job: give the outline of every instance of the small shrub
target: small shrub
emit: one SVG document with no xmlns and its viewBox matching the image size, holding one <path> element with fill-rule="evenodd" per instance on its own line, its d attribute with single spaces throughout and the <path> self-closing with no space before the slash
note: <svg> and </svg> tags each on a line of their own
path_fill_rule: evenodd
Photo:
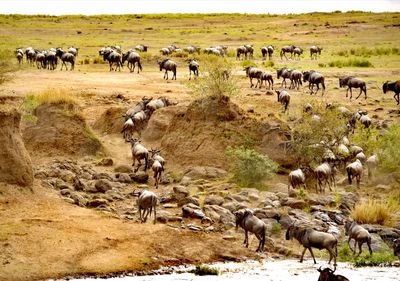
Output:
<svg viewBox="0 0 400 281">
<path fill-rule="evenodd" d="M 392 265 L 390 264 L 398 258 L 394 256 L 394 255 L 392 251 L 385 251 L 381 252 L 375 252 L 371 255 L 368 254 L 370 253 L 364 253 L 359 256 L 352 264 L 356 267 L 377 266 L 387 266 Z"/>
<path fill-rule="evenodd" d="M 400 210 L 400 206 L 398 201 L 379 201 L 374 199 L 369 199 L 367 202 L 363 202 L 355 206 L 351 213 L 352 218 L 356 221 L 361 224 L 377 224 L 387 226 L 393 226 L 396 222 L 393 216 L 393 214 Z"/>
<path fill-rule="evenodd" d="M 272 61 L 267 61 L 262 64 L 266 67 L 274 67 L 275 65 L 276 64 Z"/>
<path fill-rule="evenodd" d="M 219 275 L 219 273 L 218 269 L 210 267 L 206 265 L 197 265 L 196 268 L 190 271 L 189 272 L 199 276 L 212 275 Z"/>
<path fill-rule="evenodd" d="M 303 186 L 302 185 L 299 189 L 298 194 L 297 193 L 298 198 L 302 199 L 303 200 L 306 198 L 307 194 L 307 193 Z"/>
<path fill-rule="evenodd" d="M 394 123 L 385 133 L 379 140 L 376 148 L 379 161 L 379 168 L 382 172 L 391 173 L 395 173 L 400 174 L 400 126 Z"/>
<path fill-rule="evenodd" d="M 11 63 L 11 59 L 13 58 L 13 52 L 10 50 L 3 49 L 1 50 L 0 51 L 0 85 L 7 81 L 11 79 L 11 78 L 10 74 L 18 69 L 17 68 L 17 67 Z"/>
<path fill-rule="evenodd" d="M 277 170 L 278 166 L 275 162 L 264 155 L 260 154 L 253 149 L 250 149 L 242 147 L 236 148 L 232 148 L 228 147 L 226 151 L 227 156 L 233 160 L 232 168 L 233 176 L 233 181 L 237 183 L 240 187 L 249 187 L 262 188 L 264 180 L 269 179 L 274 175 Z"/>
<path fill-rule="evenodd" d="M 48 89 L 36 95 L 27 95 L 27 96 L 24 103 L 26 103 L 27 107 L 28 105 L 36 107 L 39 105 L 44 104 L 75 104 L 78 102 L 70 95 L 72 94 L 68 93 L 65 89 Z"/>
<path fill-rule="evenodd" d="M 350 58 L 351 59 L 343 60 L 338 60 L 330 61 L 328 64 L 329 67 L 336 67 L 340 68 L 345 67 L 373 67 L 373 65 L 370 61 L 366 59 Z"/>
<path fill-rule="evenodd" d="M 86 59 L 82 60 L 81 64 L 86 64 L 84 65 L 90 64 L 90 59 L 88 58 L 84 58 Z"/>
<path fill-rule="evenodd" d="M 355 143 L 363 148 L 366 154 L 371 154 L 376 151 L 377 147 L 378 147 L 380 134 L 379 130 L 369 127 L 371 128 L 366 128 L 363 126 L 358 121 L 357 129 L 354 134 L 350 137 L 351 143 Z"/>
<path fill-rule="evenodd" d="M 107 62 L 104 62 L 103 58 L 100 56 L 97 57 L 93 59 L 93 64 L 103 64 Z"/>
<path fill-rule="evenodd" d="M 255 67 L 257 66 L 256 63 L 252 62 L 254 61 L 244 60 L 246 61 L 243 61 L 240 63 L 241 67 L 245 68 L 248 67 L 252 66 Z"/>
<path fill-rule="evenodd" d="M 281 224 L 277 222 L 274 222 L 272 226 L 271 233 L 277 235 L 279 235 L 281 233 L 282 229 Z"/>
</svg>

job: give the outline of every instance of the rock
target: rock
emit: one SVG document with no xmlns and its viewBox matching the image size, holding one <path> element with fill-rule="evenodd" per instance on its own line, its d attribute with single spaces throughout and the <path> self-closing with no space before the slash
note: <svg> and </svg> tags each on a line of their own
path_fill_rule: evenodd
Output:
<svg viewBox="0 0 400 281">
<path fill-rule="evenodd" d="M 245 196 L 241 194 L 233 194 L 231 197 L 235 200 L 239 202 L 248 202 L 248 203 L 250 202 L 249 198 L 248 198 Z"/>
<path fill-rule="evenodd" d="M 200 204 L 199 199 L 194 197 L 189 196 L 184 198 L 183 198 L 179 200 L 177 200 L 177 201 L 178 206 L 183 206 L 183 205 L 191 203 L 192 204 L 197 205 L 199 206 Z"/>
<path fill-rule="evenodd" d="M 117 173 L 115 176 L 118 182 L 123 183 L 131 183 L 132 181 L 132 180 L 129 174 L 125 173 Z"/>
<path fill-rule="evenodd" d="M 68 189 L 62 189 L 61 191 L 60 189 L 60 194 L 64 196 L 69 196 L 71 193 L 72 192 Z"/>
<path fill-rule="evenodd" d="M 163 223 L 174 222 L 180 222 L 182 221 L 182 217 L 181 217 L 174 215 L 167 211 L 163 210 L 159 210 L 158 212 L 157 210 L 157 222 Z"/>
<path fill-rule="evenodd" d="M 150 176 L 143 171 L 136 171 L 138 172 L 129 174 L 130 178 L 135 182 L 140 183 L 147 183 Z"/>
<path fill-rule="evenodd" d="M 341 192 L 340 195 L 341 202 L 339 208 L 346 215 L 350 214 L 350 210 L 354 208 L 355 204 L 359 201 L 359 197 L 354 193 L 348 192 Z"/>
<path fill-rule="evenodd" d="M 214 195 L 213 195 L 206 197 L 204 200 L 204 205 L 222 205 L 224 202 L 224 198 L 220 197 L 222 196 Z"/>
<path fill-rule="evenodd" d="M 101 198 L 97 198 L 97 199 L 90 200 L 87 205 L 88 207 L 92 208 L 96 208 L 102 205 L 107 205 L 108 201 L 105 199 Z"/>
<path fill-rule="evenodd" d="M 266 227 L 266 232 L 270 234 L 272 233 L 272 230 L 275 224 L 279 223 L 278 222 L 276 219 L 268 218 L 264 218 L 261 220 L 265 223 Z"/>
<path fill-rule="evenodd" d="M 384 242 L 378 234 L 372 233 L 371 234 L 371 247 L 373 252 L 387 252 L 389 249 L 388 245 Z M 368 249 L 366 243 L 364 243 L 362 248 L 364 252 L 366 248 L 367 249 Z"/>
<path fill-rule="evenodd" d="M 110 158 L 104 158 L 98 162 L 97 165 L 98 166 L 112 166 L 114 163 L 112 159 Z"/>
<path fill-rule="evenodd" d="M 227 173 L 225 170 L 213 167 L 203 166 L 197 166 L 191 168 L 184 173 L 184 176 L 186 176 L 192 179 L 214 179 L 223 177 L 227 175 Z"/>
<path fill-rule="evenodd" d="M 283 205 L 281 206 L 288 206 L 295 209 L 304 209 L 307 205 L 307 203 L 303 200 L 289 197 L 287 198 L 282 200 L 279 202 Z"/>
<path fill-rule="evenodd" d="M 179 184 L 183 186 L 188 186 L 190 183 L 191 182 L 191 178 L 187 177 L 188 176 L 183 176 L 182 179 L 181 179 Z"/>
<path fill-rule="evenodd" d="M 289 226 L 293 223 L 293 219 L 288 215 L 282 215 L 279 220 L 279 222 L 282 226 L 285 229 L 289 228 Z"/>
<path fill-rule="evenodd" d="M 331 206 L 335 204 L 335 200 L 334 200 L 333 196 L 328 195 L 320 196 L 316 194 L 310 193 L 312 194 L 307 194 L 305 201 L 309 203 L 311 205 L 316 205 Z"/>
<path fill-rule="evenodd" d="M 231 235 L 226 235 L 221 238 L 228 241 L 235 241 L 236 239 L 236 237 Z"/>
<path fill-rule="evenodd" d="M 265 194 L 265 198 L 270 200 L 273 201 L 279 200 L 279 198 L 275 193 L 271 192 L 266 192 Z"/>
<path fill-rule="evenodd" d="M 11 184 L 17 184 L 23 186 L 32 186 L 34 180 L 31 159 L 26 149 L 20 133 L 20 126 L 21 114 L 16 109 L 10 110 L 12 111 L 0 109 L 0 182 L 3 182 Z"/>
<path fill-rule="evenodd" d="M 174 193 L 170 192 L 166 193 L 164 193 L 160 195 L 159 196 L 159 201 L 161 204 L 166 203 L 168 203 L 176 201 L 175 198 Z"/>
<path fill-rule="evenodd" d="M 106 199 L 108 198 L 108 201 L 120 200 L 124 200 L 125 198 L 118 190 L 112 189 L 113 190 L 109 190 L 105 193 L 108 197 Z"/>
<path fill-rule="evenodd" d="M 164 204 L 162 206 L 167 209 L 172 208 L 177 208 L 178 206 L 178 204 L 168 203 Z"/>
<path fill-rule="evenodd" d="M 281 216 L 278 210 L 276 209 L 254 209 L 254 215 L 261 219 L 272 219 L 279 220 Z"/>
<path fill-rule="evenodd" d="M 83 197 L 83 196 L 78 193 L 75 192 L 70 194 L 70 198 L 73 199 L 75 204 L 81 207 L 85 207 L 88 203 L 87 199 Z"/>
<path fill-rule="evenodd" d="M 232 223 L 234 223 L 235 219 L 235 217 L 229 210 L 217 205 L 207 205 L 202 209 L 204 209 L 204 213 L 209 217 L 215 222 L 219 222 L 225 225 Z"/>
<path fill-rule="evenodd" d="M 186 218 L 195 218 L 202 219 L 206 217 L 206 216 L 201 209 L 197 206 L 189 203 L 189 204 L 183 206 L 182 209 L 182 216 Z"/>
<path fill-rule="evenodd" d="M 130 174 L 133 173 L 133 170 L 131 166 L 125 165 L 119 165 L 114 168 L 114 172 L 119 173 L 126 173 Z"/>
<path fill-rule="evenodd" d="M 72 171 L 66 170 L 61 170 L 61 171 L 58 177 L 65 181 L 65 182 L 69 183 L 73 183 L 74 178 L 75 180 L 76 175 Z"/>
<path fill-rule="evenodd" d="M 188 224 L 187 227 L 189 230 L 196 231 L 203 231 L 203 227 L 192 224 Z"/>
<path fill-rule="evenodd" d="M 178 185 L 173 187 L 174 195 L 175 199 L 179 201 L 180 200 L 188 196 L 189 194 L 189 192 L 186 187 L 181 185 Z"/>
<path fill-rule="evenodd" d="M 112 189 L 113 187 L 112 182 L 106 179 L 100 179 L 95 182 L 95 185 L 94 185 L 97 191 L 97 192 L 101 192 L 103 193 L 107 191 Z"/>
<path fill-rule="evenodd" d="M 248 208 L 247 207 L 245 204 L 237 202 L 238 201 L 230 201 L 232 202 L 225 203 L 221 206 L 227 209 L 231 212 L 233 213 L 234 212 L 240 209 Z"/>
<path fill-rule="evenodd" d="M 97 173 L 93 175 L 93 179 L 97 180 L 104 179 L 108 180 L 109 181 L 113 181 L 113 177 L 110 175 L 106 173 Z"/>
<path fill-rule="evenodd" d="M 48 177 L 48 173 L 44 170 L 39 170 L 35 172 L 34 177 L 37 179 L 46 179 Z"/>
</svg>

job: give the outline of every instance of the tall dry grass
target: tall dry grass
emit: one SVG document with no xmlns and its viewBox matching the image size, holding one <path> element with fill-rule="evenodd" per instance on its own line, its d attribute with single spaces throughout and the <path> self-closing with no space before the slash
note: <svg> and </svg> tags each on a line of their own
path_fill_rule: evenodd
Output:
<svg viewBox="0 0 400 281">
<path fill-rule="evenodd" d="M 66 89 L 57 89 L 51 88 L 41 92 L 38 94 L 34 95 L 34 99 L 38 105 L 45 104 L 77 104 L 77 102 L 76 98 L 71 95 Z"/>
<path fill-rule="evenodd" d="M 396 224 L 396 220 L 393 214 L 400 211 L 400 203 L 399 199 L 395 198 L 390 198 L 387 200 L 382 200 L 370 199 L 366 202 L 363 202 L 355 206 L 351 214 L 352 218 L 356 221 L 361 224 L 377 224 L 391 227 Z"/>
</svg>

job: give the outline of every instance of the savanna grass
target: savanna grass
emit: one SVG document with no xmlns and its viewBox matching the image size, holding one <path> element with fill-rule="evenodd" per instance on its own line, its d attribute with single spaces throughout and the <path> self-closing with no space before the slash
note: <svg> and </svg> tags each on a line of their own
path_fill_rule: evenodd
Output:
<svg viewBox="0 0 400 281">
<path fill-rule="evenodd" d="M 361 224 L 377 224 L 390 227 L 394 226 L 396 222 L 393 214 L 399 211 L 400 207 L 399 200 L 382 200 L 370 199 L 366 202 L 363 202 L 355 206 L 351 213 L 351 217 L 356 221 Z"/>
</svg>

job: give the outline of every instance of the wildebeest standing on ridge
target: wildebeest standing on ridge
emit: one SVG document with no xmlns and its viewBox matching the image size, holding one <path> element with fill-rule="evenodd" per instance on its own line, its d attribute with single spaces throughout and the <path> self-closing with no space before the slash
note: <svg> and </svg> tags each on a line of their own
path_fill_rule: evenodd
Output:
<svg viewBox="0 0 400 281">
<path fill-rule="evenodd" d="M 386 92 L 391 91 L 392 91 L 395 93 L 394 98 L 397 102 L 397 105 L 399 105 L 400 86 L 400 80 L 398 80 L 394 82 L 386 81 L 383 85 L 383 93 L 386 94 Z"/>
</svg>

